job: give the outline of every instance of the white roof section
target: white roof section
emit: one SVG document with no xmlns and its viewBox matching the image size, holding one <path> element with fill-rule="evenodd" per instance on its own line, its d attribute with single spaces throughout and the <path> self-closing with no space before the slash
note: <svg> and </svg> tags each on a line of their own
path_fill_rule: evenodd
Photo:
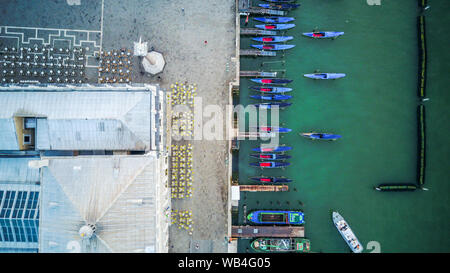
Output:
<svg viewBox="0 0 450 273">
<path fill-rule="evenodd" d="M 41 252 L 144 252 L 149 249 L 153 249 L 157 252 L 166 252 L 168 222 L 163 213 L 163 209 L 169 205 L 169 194 L 162 183 L 164 179 L 160 164 L 164 161 L 157 158 L 156 152 L 152 152 L 145 155 L 133 156 L 110 156 L 50 158 L 48 167 L 42 168 L 41 205 L 39 248 Z M 94 236 L 88 240 L 80 238 L 79 229 L 86 224 L 93 224 L 97 227 Z"/>
</svg>

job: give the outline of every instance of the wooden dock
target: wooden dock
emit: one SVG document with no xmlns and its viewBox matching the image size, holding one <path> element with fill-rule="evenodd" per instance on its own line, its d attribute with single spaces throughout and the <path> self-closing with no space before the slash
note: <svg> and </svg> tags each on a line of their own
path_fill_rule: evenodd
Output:
<svg viewBox="0 0 450 273">
<path fill-rule="evenodd" d="M 277 72 L 273 72 L 255 71 L 240 71 L 240 77 L 275 77 L 277 76 Z"/>
<path fill-rule="evenodd" d="M 232 237 L 244 238 L 263 237 L 304 237 L 305 233 L 303 226 L 250 226 L 232 226 Z"/>
<path fill-rule="evenodd" d="M 239 187 L 240 191 L 255 192 L 281 192 L 288 191 L 288 186 L 286 185 L 239 185 Z"/>
<path fill-rule="evenodd" d="M 287 13 L 287 11 L 279 10 L 269 9 L 258 7 L 247 7 L 249 8 L 244 7 L 244 8 L 239 9 L 240 14 L 254 14 L 261 15 L 280 16 L 285 16 Z"/>
<path fill-rule="evenodd" d="M 240 33 L 240 35 L 264 35 L 273 36 L 277 35 L 277 33 L 276 31 L 266 30 L 255 28 L 241 28 Z"/>
<path fill-rule="evenodd" d="M 251 5 L 251 1 L 249 0 L 239 0 L 238 3 L 239 6 L 238 7 L 239 12 L 241 12 L 243 10 L 247 10 Z"/>
<path fill-rule="evenodd" d="M 276 56 L 276 52 L 271 51 L 257 50 L 240 50 L 240 56 L 253 56 L 255 57 L 260 56 Z"/>
</svg>

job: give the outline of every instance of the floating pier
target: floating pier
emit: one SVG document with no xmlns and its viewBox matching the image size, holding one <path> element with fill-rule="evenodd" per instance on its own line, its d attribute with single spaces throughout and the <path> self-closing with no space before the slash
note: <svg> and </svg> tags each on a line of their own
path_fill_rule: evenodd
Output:
<svg viewBox="0 0 450 273">
<path fill-rule="evenodd" d="M 277 32 L 275 31 L 266 30 L 255 28 L 243 28 L 240 30 L 240 34 L 243 35 L 264 35 L 273 36 L 277 35 Z"/>
<path fill-rule="evenodd" d="M 275 77 L 277 76 L 277 72 L 272 72 L 254 71 L 240 71 L 240 77 Z"/>
<path fill-rule="evenodd" d="M 240 50 L 240 56 L 272 56 L 276 56 L 276 52 L 271 51 L 257 50 Z"/>
<path fill-rule="evenodd" d="M 232 226 L 232 237 L 244 238 L 265 237 L 304 237 L 305 232 L 304 227 L 292 226 L 236 226 Z"/>
<path fill-rule="evenodd" d="M 419 186 L 423 186 L 425 182 L 425 169 L 426 165 L 425 156 L 426 135 L 425 128 L 425 106 L 422 104 L 418 106 L 417 115 L 418 113 L 418 176 L 417 178 Z"/>
<path fill-rule="evenodd" d="M 288 186 L 286 185 L 240 185 L 239 187 L 240 191 L 255 192 L 281 192 L 288 191 Z"/>
<path fill-rule="evenodd" d="M 425 17 L 423 16 L 419 16 L 417 20 L 418 28 L 418 33 L 419 55 L 419 62 L 418 85 L 418 94 L 420 98 L 424 98 L 426 94 L 426 73 L 427 55 L 426 40 L 425 21 Z"/>
</svg>

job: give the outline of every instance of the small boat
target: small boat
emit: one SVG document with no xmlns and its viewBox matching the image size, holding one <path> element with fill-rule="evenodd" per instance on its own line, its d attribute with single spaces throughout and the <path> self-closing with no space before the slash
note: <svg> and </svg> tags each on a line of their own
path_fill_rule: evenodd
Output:
<svg viewBox="0 0 450 273">
<path fill-rule="evenodd" d="M 342 78 L 346 76 L 346 74 L 342 73 L 314 73 L 310 74 L 304 74 L 305 77 L 313 79 L 324 79 L 326 80 L 331 79 L 335 79 Z"/>
<path fill-rule="evenodd" d="M 251 81 L 262 84 L 286 84 L 292 82 L 293 80 L 278 78 L 257 78 L 253 79 L 250 79 Z"/>
<path fill-rule="evenodd" d="M 260 153 L 256 154 L 251 154 L 250 157 L 256 158 L 262 160 L 283 160 L 291 158 L 291 156 L 283 154 L 269 153 L 270 154 L 263 153 Z"/>
<path fill-rule="evenodd" d="M 285 23 L 290 22 L 295 20 L 295 18 L 291 17 L 255 17 L 254 20 L 265 23 Z"/>
<path fill-rule="evenodd" d="M 252 150 L 256 152 L 284 152 L 290 150 L 292 150 L 292 147 L 288 146 L 279 146 L 275 147 L 271 147 L 263 148 L 264 147 L 253 148 Z"/>
<path fill-rule="evenodd" d="M 354 253 L 359 253 L 363 251 L 363 247 L 358 240 L 353 232 L 350 227 L 341 215 L 337 212 L 332 211 L 332 219 L 334 224 L 343 238 L 346 242 L 347 244 Z"/>
<path fill-rule="evenodd" d="M 261 45 L 250 45 L 253 47 L 262 50 L 274 50 L 272 51 L 285 50 L 290 49 L 296 46 L 294 45 L 276 44 L 265 44 Z"/>
<path fill-rule="evenodd" d="M 258 6 L 264 8 L 268 9 L 283 10 L 289 10 L 294 9 L 300 6 L 300 4 L 290 4 L 286 3 L 282 4 L 275 4 L 269 3 L 271 4 L 258 4 Z"/>
<path fill-rule="evenodd" d="M 270 161 L 268 162 L 262 162 L 250 163 L 250 166 L 264 168 L 281 168 L 286 167 L 290 165 L 290 163 L 286 162 L 278 162 Z"/>
<path fill-rule="evenodd" d="M 292 96 L 286 95 L 280 95 L 274 94 L 276 95 L 251 95 L 250 97 L 254 99 L 265 100 L 272 101 L 276 101 L 287 100 L 291 98 L 292 98 Z"/>
<path fill-rule="evenodd" d="M 271 224 L 288 225 L 290 224 L 295 225 L 299 225 L 304 224 L 304 216 L 303 212 L 299 211 L 279 210 L 259 210 L 252 212 L 247 215 L 247 220 L 253 223 L 258 224 Z"/>
<path fill-rule="evenodd" d="M 291 182 L 294 180 L 282 177 L 251 177 L 250 179 L 258 182 L 265 183 L 286 183 Z"/>
<path fill-rule="evenodd" d="M 282 87 L 274 87 L 256 86 L 252 86 L 251 89 L 261 92 L 266 93 L 270 93 L 274 94 L 279 93 L 291 92 L 293 90 L 292 88 Z"/>
<path fill-rule="evenodd" d="M 257 108 L 262 109 L 274 109 L 272 108 L 277 107 L 281 109 L 284 108 L 288 107 L 292 105 L 292 103 L 280 102 L 271 102 L 273 103 L 268 103 L 250 104 Z"/>
<path fill-rule="evenodd" d="M 375 189 L 379 191 L 415 191 L 418 187 L 414 184 L 406 183 L 408 184 L 402 184 L 394 183 L 392 184 L 381 184 L 377 187 Z"/>
<path fill-rule="evenodd" d="M 265 36 L 263 37 L 256 37 L 251 39 L 258 42 L 283 42 L 288 41 L 293 39 L 293 36 Z"/>
<path fill-rule="evenodd" d="M 255 251 L 260 252 L 280 252 L 284 253 L 289 252 L 297 252 L 304 253 L 310 251 L 310 240 L 303 238 L 259 238 L 254 240 L 251 244 L 251 248 Z"/>
<path fill-rule="evenodd" d="M 279 127 L 273 127 L 269 126 L 267 127 L 256 127 L 256 129 L 260 132 L 264 132 L 269 133 L 273 132 L 280 133 L 287 133 L 292 131 L 292 129 Z"/>
<path fill-rule="evenodd" d="M 261 25 L 255 25 L 256 28 L 267 30 L 285 30 L 290 29 L 295 27 L 295 24 L 265 24 Z"/>
<path fill-rule="evenodd" d="M 335 38 L 344 35 L 344 32 L 328 31 L 323 31 L 319 32 L 308 32 L 302 34 L 307 37 L 323 39 L 324 38 Z"/>
<path fill-rule="evenodd" d="M 307 138 L 315 140 L 317 139 L 328 140 L 335 140 L 342 137 L 339 135 L 332 134 L 326 133 L 320 133 L 312 132 L 310 133 L 301 133 L 300 135 Z"/>
</svg>

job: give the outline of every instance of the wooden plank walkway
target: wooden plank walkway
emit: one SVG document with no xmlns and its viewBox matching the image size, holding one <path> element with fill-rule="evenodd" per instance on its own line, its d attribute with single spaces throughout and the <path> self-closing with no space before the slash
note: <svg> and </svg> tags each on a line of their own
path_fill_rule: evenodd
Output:
<svg viewBox="0 0 450 273">
<path fill-rule="evenodd" d="M 241 28 L 240 31 L 240 35 L 265 35 L 274 36 L 278 33 L 276 31 L 266 30 L 255 28 Z"/>
<path fill-rule="evenodd" d="M 255 71 L 240 71 L 240 77 L 276 77 L 277 73 L 278 72 L 273 72 Z"/>
<path fill-rule="evenodd" d="M 232 237 L 241 238 L 266 237 L 304 237 L 305 233 L 303 226 L 250 226 L 232 226 Z"/>
</svg>

